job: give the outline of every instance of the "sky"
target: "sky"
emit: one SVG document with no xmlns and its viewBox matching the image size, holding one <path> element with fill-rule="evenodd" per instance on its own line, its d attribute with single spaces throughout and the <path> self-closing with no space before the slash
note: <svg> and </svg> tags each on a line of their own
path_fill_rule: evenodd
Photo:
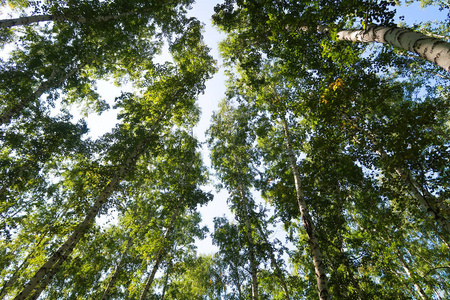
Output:
<svg viewBox="0 0 450 300">
<path fill-rule="evenodd" d="M 207 81 L 205 93 L 199 97 L 198 103 L 202 111 L 202 115 L 199 123 L 193 132 L 200 142 L 206 142 L 205 131 L 208 129 L 213 112 L 217 110 L 218 104 L 225 96 L 225 78 L 223 68 L 219 68 L 219 70 L 211 80 Z M 219 32 L 211 25 L 211 17 L 214 12 L 214 6 L 223 1 L 207 0 L 197 0 L 189 14 L 198 18 L 205 26 L 204 37 L 204 41 L 211 49 L 211 53 L 217 61 L 218 66 L 222 65 L 217 45 L 225 36 Z M 226 191 L 216 192 L 213 184 L 204 187 L 205 191 L 210 191 L 214 193 L 214 200 L 207 205 L 199 209 L 202 215 L 203 220 L 202 224 L 208 226 L 211 232 L 213 231 L 213 218 L 220 216 L 227 215 L 230 220 L 233 218 L 227 206 L 227 201 L 228 196 Z M 420 21 L 429 20 L 441 19 L 446 17 L 446 13 L 441 12 L 435 8 L 427 8 L 423 10 L 419 9 L 419 4 L 416 3 L 406 8 L 397 8 L 397 16 L 403 15 L 405 24 L 414 24 Z M 110 110 L 99 116 L 95 115 L 91 115 L 87 119 L 92 137 L 97 137 L 109 131 L 116 124 L 116 111 Z M 98 91 L 109 103 L 113 103 L 115 97 L 120 95 L 122 91 L 130 88 L 125 86 L 117 87 L 109 83 L 102 83 L 98 85 Z M 210 236 L 204 240 L 196 243 L 199 253 L 212 253 L 217 251 L 217 247 L 213 246 Z M 210 167 L 209 153 L 205 144 L 202 151 L 204 161 L 206 166 Z M 0 12 L 0 19 L 9 18 L 6 11 Z M 277 229 L 276 235 L 281 235 L 281 229 Z M 82 117 L 74 113 L 75 120 Z M 7 48 L 1 53 L 3 57 L 7 52 Z"/>
</svg>

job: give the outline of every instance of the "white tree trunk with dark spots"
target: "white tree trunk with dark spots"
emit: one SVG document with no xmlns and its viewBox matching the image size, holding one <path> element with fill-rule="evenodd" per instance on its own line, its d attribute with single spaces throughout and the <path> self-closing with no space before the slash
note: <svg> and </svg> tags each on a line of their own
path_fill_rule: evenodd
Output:
<svg viewBox="0 0 450 300">
<path fill-rule="evenodd" d="M 377 42 L 392 45 L 393 47 L 415 53 L 427 60 L 441 67 L 450 73 L 450 43 L 440 39 L 428 36 L 410 29 L 404 28 L 382 26 L 370 25 L 366 30 L 362 29 L 358 30 L 344 30 L 338 31 L 337 36 L 338 40 L 342 41 L 363 42 Z"/>
<path fill-rule="evenodd" d="M 58 15 L 41 15 L 21 17 L 13 19 L 6 19 L 0 20 L 0 28 L 7 28 L 17 26 L 23 26 L 41 22 L 58 21 L 69 21 L 82 23 L 93 22 L 105 22 L 110 20 L 117 19 L 139 13 L 135 11 L 123 13 L 117 15 L 101 16 L 95 17 L 90 20 L 80 15 L 76 16 Z M 147 11 L 148 10 L 143 10 L 139 12 Z"/>
<path fill-rule="evenodd" d="M 319 299 L 324 300 L 330 299 L 324 262 L 322 254 L 315 231 L 315 228 L 310 215 L 304 198 L 304 194 L 301 188 L 300 177 L 297 166 L 296 157 L 295 157 L 288 127 L 286 120 L 283 117 L 282 124 L 285 135 L 287 153 L 293 173 L 298 205 L 300 210 L 302 221 L 308 237 L 308 243 L 311 249 L 317 283 L 317 286 L 319 295 Z"/>
</svg>

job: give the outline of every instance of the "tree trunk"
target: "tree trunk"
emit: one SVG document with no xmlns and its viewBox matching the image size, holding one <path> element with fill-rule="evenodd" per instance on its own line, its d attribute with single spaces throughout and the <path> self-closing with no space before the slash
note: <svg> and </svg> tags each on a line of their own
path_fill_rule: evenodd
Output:
<svg viewBox="0 0 450 300">
<path fill-rule="evenodd" d="M 378 42 L 392 45 L 397 48 L 415 53 L 427 60 L 441 67 L 450 73 L 450 43 L 437 38 L 431 37 L 414 31 L 410 29 L 384 26 L 369 25 L 366 30 L 343 30 L 338 32 L 337 35 L 338 40 L 342 41 L 363 42 Z"/>
<path fill-rule="evenodd" d="M 420 296 L 423 300 L 427 300 L 429 299 L 422 288 L 421 288 L 412 276 L 410 270 L 410 269 L 407 263 L 403 258 L 401 253 L 398 250 L 397 252 L 397 256 L 402 265 L 403 268 L 408 277 L 413 281 L 413 284 L 416 290 L 419 294 Z"/>
<path fill-rule="evenodd" d="M 417 201 L 420 207 L 426 211 L 429 215 L 433 217 L 440 226 L 450 234 L 450 223 L 440 212 L 441 209 L 449 210 L 450 208 L 443 203 L 439 203 L 434 195 L 430 193 L 421 185 L 416 181 L 410 171 L 401 167 L 394 167 L 395 172 L 398 174 L 403 181 L 409 192 Z M 367 132 L 358 125 L 355 121 L 350 118 L 345 119 L 354 126 L 357 130 L 366 135 L 375 147 L 372 151 L 375 151 L 380 157 L 384 159 L 388 158 L 388 155 L 374 138 L 372 133 Z M 448 241 L 446 240 L 446 244 L 448 245 Z"/>
<path fill-rule="evenodd" d="M 282 289 L 283 289 L 284 295 L 285 300 L 289 300 L 290 298 L 289 292 L 285 279 L 283 272 L 280 268 L 272 251 L 270 251 L 269 254 L 271 260 L 271 264 L 275 271 L 275 275 L 277 276 L 280 281 Z M 266 244 L 270 244 L 267 238 L 265 233 L 262 228 L 260 224 L 258 222 L 258 228 L 261 236 Z"/>
<path fill-rule="evenodd" d="M 415 53 L 427 60 L 441 67 L 450 73 L 450 43 L 438 38 L 428 36 L 410 29 L 387 26 L 380 26 L 371 24 L 367 29 L 341 30 L 337 32 L 337 39 L 340 41 L 347 41 L 363 43 L 374 42 L 388 44 L 396 48 Z M 324 25 L 320 25 L 316 27 L 318 32 L 327 34 L 329 31 L 329 27 Z M 299 28 L 302 31 L 308 31 L 310 27 L 304 26 Z"/>
<path fill-rule="evenodd" d="M 317 283 L 318 293 L 321 300 L 329 299 L 329 292 L 327 282 L 326 272 L 322 255 L 316 235 L 314 226 L 305 201 L 303 192 L 301 188 L 300 177 L 297 166 L 296 158 L 293 149 L 288 127 L 287 123 L 284 117 L 282 117 L 282 125 L 284 130 L 286 141 L 286 146 L 287 152 L 294 178 L 296 192 L 298 205 L 300 210 L 304 228 L 305 228 L 308 238 L 308 243 L 311 249 Z"/>
<path fill-rule="evenodd" d="M 0 20 L 0 28 L 7 28 L 17 26 L 23 26 L 41 22 L 52 21 L 69 21 L 82 23 L 86 23 L 90 21 L 95 22 L 105 22 L 110 20 L 117 19 L 139 13 L 136 10 L 131 12 L 128 12 L 117 15 L 101 16 L 95 17 L 91 20 L 87 19 L 80 15 L 76 16 L 60 15 L 39 15 L 33 16 L 23 17 L 12 19 L 6 19 Z M 139 12 L 140 13 L 148 10 L 149 9 L 140 11 Z"/>
<path fill-rule="evenodd" d="M 36 249 L 41 243 L 45 238 L 45 233 L 40 239 L 39 241 L 26 257 L 22 263 L 17 268 L 10 279 L 5 283 L 0 291 L 0 298 L 1 300 L 4 293 L 5 293 L 8 288 L 15 284 L 17 280 L 19 277 L 19 271 L 24 268 L 27 268 L 30 260 L 34 258 Z"/>
<path fill-rule="evenodd" d="M 151 273 L 147 279 L 143 290 L 139 299 L 142 300 L 146 299 L 147 294 L 151 286 L 155 276 L 160 264 L 161 263 L 163 258 L 166 253 L 166 244 L 169 237 L 174 227 L 174 224 L 180 210 L 180 207 L 178 207 L 172 217 L 169 225 L 163 238 L 163 244 L 159 250 L 157 254 L 155 263 L 152 269 Z"/>
<path fill-rule="evenodd" d="M 128 251 L 132 245 L 133 244 L 131 235 L 127 240 L 126 248 L 125 249 L 122 253 L 119 261 L 117 264 L 113 274 L 105 290 L 101 299 L 101 300 L 105 300 L 108 299 L 109 294 L 113 288 L 120 272 L 122 268 L 123 262 L 124 259 Z"/>
<path fill-rule="evenodd" d="M 259 300 L 258 286 L 257 269 L 257 265 L 254 246 L 250 221 L 249 214 L 249 204 L 244 192 L 243 186 L 240 184 L 238 188 L 244 205 L 244 208 L 246 233 L 249 250 L 250 261 L 251 279 L 252 292 L 251 299 L 254 300 Z"/>
</svg>

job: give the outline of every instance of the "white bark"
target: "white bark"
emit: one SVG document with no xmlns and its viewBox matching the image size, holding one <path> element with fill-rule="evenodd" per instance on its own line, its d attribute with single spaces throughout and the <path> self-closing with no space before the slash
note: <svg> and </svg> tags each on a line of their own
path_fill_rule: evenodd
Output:
<svg viewBox="0 0 450 300">
<path fill-rule="evenodd" d="M 398 257 L 406 274 L 413 282 L 413 284 L 417 292 L 423 300 L 428 300 L 428 298 L 425 292 L 424 291 L 418 284 L 412 276 L 410 269 L 407 263 L 403 258 L 401 253 L 398 250 L 397 255 Z"/>
<path fill-rule="evenodd" d="M 69 19 L 65 16 L 45 15 L 36 15 L 38 16 L 33 16 L 23 17 L 12 19 L 8 19 L 0 20 L 0 28 L 5 28 L 17 26 L 29 25 L 35 23 L 43 22 L 48 21 L 62 21 L 67 20 Z M 78 18 L 77 16 L 77 21 L 81 22 L 85 22 L 86 20 L 84 17 L 80 16 Z"/>
<path fill-rule="evenodd" d="M 69 21 L 83 23 L 87 23 L 88 21 L 99 22 L 97 21 L 103 22 L 128 16 L 139 13 L 136 10 L 116 15 L 103 16 L 95 17 L 91 20 L 87 19 L 80 15 L 76 16 L 58 15 L 40 15 L 23 17 L 12 19 L 6 19 L 0 20 L 0 28 L 7 28 L 17 26 L 23 26 L 41 22 L 56 21 Z M 143 10 L 139 12 L 144 12 L 147 10 Z"/>
<path fill-rule="evenodd" d="M 376 42 L 388 44 L 400 49 L 415 53 L 427 60 L 441 67 L 450 73 L 450 43 L 438 38 L 430 37 L 421 33 L 405 28 L 404 28 L 370 25 L 366 30 L 362 29 L 358 30 L 343 30 L 338 32 L 337 35 L 338 40 L 342 41 L 363 42 Z"/>
<path fill-rule="evenodd" d="M 324 300 L 330 299 L 324 262 L 322 254 L 315 231 L 315 229 L 304 198 L 304 194 L 301 188 L 300 177 L 297 166 L 296 157 L 295 157 L 289 131 L 286 120 L 283 117 L 282 124 L 285 135 L 287 152 L 294 178 L 296 192 L 298 205 L 300 210 L 304 228 L 306 230 L 308 238 L 308 243 L 311 249 L 317 283 L 317 286 L 319 295 L 319 299 Z"/>
</svg>

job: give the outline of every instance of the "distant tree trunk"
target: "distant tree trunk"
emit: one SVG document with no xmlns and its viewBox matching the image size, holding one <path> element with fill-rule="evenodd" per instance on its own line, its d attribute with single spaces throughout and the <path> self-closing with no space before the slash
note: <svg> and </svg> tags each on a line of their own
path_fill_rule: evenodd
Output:
<svg viewBox="0 0 450 300">
<path fill-rule="evenodd" d="M 242 185 L 238 187 L 243 203 L 244 202 L 244 215 L 246 231 L 247 240 L 249 249 L 250 262 L 251 278 L 252 293 L 251 298 L 253 300 L 259 300 L 257 270 L 258 272 L 253 240 L 252 231 L 249 214 L 249 204 Z"/>
<path fill-rule="evenodd" d="M 274 255 L 272 251 L 270 251 L 269 254 L 271 262 L 272 267 L 274 268 L 276 277 L 280 280 L 281 286 L 283 290 L 285 300 L 289 300 L 290 296 L 289 292 L 283 272 L 280 268 Z M 269 245 L 270 244 L 268 240 L 264 231 L 259 223 L 258 224 L 258 229 L 260 233 L 260 235 L 263 239 L 265 243 Z"/>
<path fill-rule="evenodd" d="M 123 252 L 122 253 L 118 263 L 117 263 L 116 267 L 113 272 L 114 272 L 105 290 L 101 299 L 102 300 L 107 300 L 109 297 L 109 295 L 114 287 L 115 283 L 117 280 L 118 276 L 122 270 L 123 262 L 129 250 L 133 245 L 133 238 L 130 231 L 128 238 L 126 242 L 126 246 Z M 140 232 L 141 228 L 145 225 L 149 224 L 149 221 L 155 213 L 155 212 L 151 211 L 145 220 L 138 228 L 135 232 Z M 136 210 L 135 209 L 134 214 L 136 214 Z"/>
<path fill-rule="evenodd" d="M 297 200 L 301 215 L 302 221 L 308 237 L 308 243 L 311 249 L 317 283 L 318 292 L 320 300 L 325 300 L 330 299 L 325 268 L 321 250 L 316 235 L 315 228 L 308 210 L 301 187 L 300 179 L 300 175 L 298 171 L 296 159 L 293 149 L 288 126 L 284 116 L 282 119 L 282 125 L 284 130 L 287 152 L 294 178 Z"/>
<path fill-rule="evenodd" d="M 119 261 L 117 264 L 113 274 L 105 290 L 101 299 L 104 300 L 108 299 L 109 294 L 114 287 L 115 283 L 122 268 L 123 262 L 123 261 L 132 245 L 133 243 L 131 235 L 127 240 L 126 243 L 126 247 L 122 253 Z"/>
<path fill-rule="evenodd" d="M 160 264 L 162 261 L 167 251 L 166 243 L 167 243 L 169 236 L 171 233 L 174 227 L 175 220 L 177 219 L 179 211 L 180 211 L 180 207 L 178 207 L 173 215 L 172 215 L 170 223 L 164 235 L 163 240 L 163 244 L 159 250 L 156 256 L 156 259 L 153 267 L 151 273 L 147 279 L 143 290 L 141 294 L 139 299 L 142 300 L 146 299 L 146 297 L 155 277 L 155 276 Z"/>
<path fill-rule="evenodd" d="M 15 284 L 15 283 L 19 277 L 19 271 L 22 269 L 27 268 L 29 261 L 33 259 L 35 255 L 35 249 L 32 249 L 28 254 L 22 263 L 17 268 L 9 280 L 5 283 L 0 291 L 0 298 L 1 300 L 4 293 L 5 293 L 8 288 Z M 34 247 L 38 247 L 44 239 L 45 237 L 45 233 L 40 239 L 38 243 Z"/>
<path fill-rule="evenodd" d="M 439 225 L 443 227 L 443 229 L 450 233 L 450 221 L 440 214 L 441 209 L 450 210 L 450 208 L 443 203 L 439 203 L 435 196 L 430 193 L 421 185 L 415 180 L 411 172 L 407 169 L 395 165 L 394 170 L 400 176 L 412 197 L 416 199 L 420 207 L 427 212 L 430 216 L 434 218 Z M 357 130 L 366 135 L 375 147 L 371 150 L 374 151 L 382 158 L 388 158 L 388 155 L 375 139 L 372 133 L 361 128 L 354 120 L 347 118 L 348 122 L 352 124 Z M 448 239 L 445 239 L 446 244 L 448 245 Z"/>
<path fill-rule="evenodd" d="M 402 265 L 403 268 L 406 274 L 413 282 L 413 284 L 416 290 L 420 296 L 422 300 L 427 300 L 429 299 L 424 291 L 412 277 L 409 266 L 402 256 L 402 255 L 398 250 L 397 252 L 397 256 Z"/>
</svg>

